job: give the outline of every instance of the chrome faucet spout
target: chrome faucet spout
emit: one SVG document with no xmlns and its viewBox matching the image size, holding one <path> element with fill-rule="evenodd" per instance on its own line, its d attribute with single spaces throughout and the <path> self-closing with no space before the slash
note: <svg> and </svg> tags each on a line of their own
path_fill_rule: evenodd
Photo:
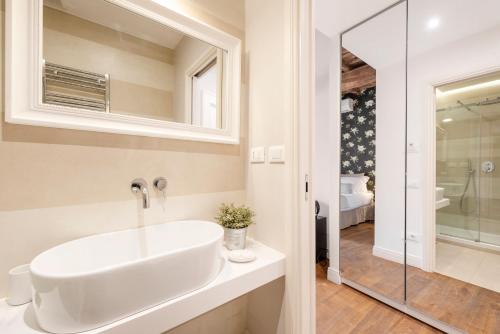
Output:
<svg viewBox="0 0 500 334">
<path fill-rule="evenodd" d="M 139 179 L 134 179 L 131 184 L 131 191 L 135 194 L 139 194 L 142 196 L 142 200 L 143 208 L 146 209 L 150 207 L 150 204 L 149 195 L 147 182 L 143 179 L 141 178 L 137 178 Z"/>
</svg>

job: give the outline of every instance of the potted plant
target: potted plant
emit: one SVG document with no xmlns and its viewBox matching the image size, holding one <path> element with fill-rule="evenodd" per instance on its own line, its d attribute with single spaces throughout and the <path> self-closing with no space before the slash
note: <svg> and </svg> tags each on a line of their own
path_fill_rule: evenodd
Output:
<svg viewBox="0 0 500 334">
<path fill-rule="evenodd" d="M 224 238 L 225 246 L 230 250 L 241 249 L 245 248 L 247 229 L 253 222 L 254 212 L 249 208 L 245 206 L 236 206 L 233 204 L 229 204 L 223 203 L 220 207 L 217 215 L 214 219 L 225 229 Z"/>
</svg>

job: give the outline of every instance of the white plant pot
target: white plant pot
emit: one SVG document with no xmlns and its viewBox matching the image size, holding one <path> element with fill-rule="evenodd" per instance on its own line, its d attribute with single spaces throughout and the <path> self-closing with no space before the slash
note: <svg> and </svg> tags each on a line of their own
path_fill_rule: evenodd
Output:
<svg viewBox="0 0 500 334">
<path fill-rule="evenodd" d="M 225 233 L 224 234 L 224 242 L 227 249 L 231 250 L 244 249 L 246 245 L 246 239 L 247 229 L 249 228 L 236 229 L 224 228 Z"/>
</svg>

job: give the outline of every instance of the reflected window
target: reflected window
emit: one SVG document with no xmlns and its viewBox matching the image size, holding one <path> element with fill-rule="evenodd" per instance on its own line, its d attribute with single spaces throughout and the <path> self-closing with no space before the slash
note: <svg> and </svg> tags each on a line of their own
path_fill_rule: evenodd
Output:
<svg viewBox="0 0 500 334">
<path fill-rule="evenodd" d="M 192 124 L 208 128 L 217 128 L 217 101 L 216 97 L 217 89 L 217 67 L 216 69 L 217 60 L 213 59 L 212 61 L 191 77 L 192 94 L 191 98 L 192 110 L 191 109 Z"/>
</svg>

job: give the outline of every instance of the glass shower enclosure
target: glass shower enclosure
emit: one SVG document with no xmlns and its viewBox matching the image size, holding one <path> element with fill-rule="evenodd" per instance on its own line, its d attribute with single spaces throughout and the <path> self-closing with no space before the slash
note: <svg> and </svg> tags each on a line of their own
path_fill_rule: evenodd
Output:
<svg viewBox="0 0 500 334">
<path fill-rule="evenodd" d="M 459 242 L 472 242 L 478 246 L 492 247 L 500 246 L 500 190 L 497 185 L 498 171 L 496 167 L 500 147 L 500 80 L 497 85 L 493 85 L 500 77 L 500 73 L 494 73 L 477 78 L 469 79 L 436 88 L 436 195 L 437 199 L 436 224 L 437 239 Z"/>
</svg>

